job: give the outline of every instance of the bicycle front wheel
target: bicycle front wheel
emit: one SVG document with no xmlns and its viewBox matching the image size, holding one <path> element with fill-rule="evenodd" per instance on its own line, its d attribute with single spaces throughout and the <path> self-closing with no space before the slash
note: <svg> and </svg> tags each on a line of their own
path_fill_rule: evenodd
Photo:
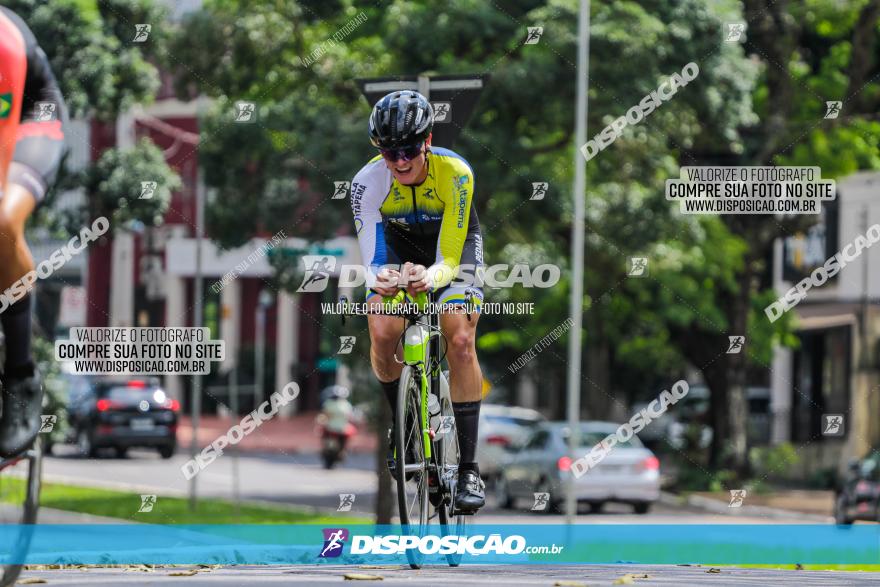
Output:
<svg viewBox="0 0 880 587">
<path fill-rule="evenodd" d="M 423 438 L 423 424 L 420 416 L 421 406 L 420 373 L 413 366 L 405 366 L 401 374 L 396 414 L 397 420 L 395 439 L 397 493 L 401 525 L 405 533 L 422 537 L 427 531 L 429 511 L 427 462 Z M 423 558 L 419 553 L 409 549 L 407 555 L 411 568 L 420 568 Z"/>
<path fill-rule="evenodd" d="M 20 456 L 13 459 L 0 460 L 0 526 L 5 526 L 11 533 L 3 538 L 5 552 L 0 554 L 0 587 L 8 587 L 15 583 L 23 567 L 20 563 L 27 554 L 33 534 L 33 524 L 36 524 L 41 482 L 42 452 L 39 437 L 30 449 Z"/>
<path fill-rule="evenodd" d="M 445 375 L 441 373 L 439 396 L 442 434 L 438 438 L 435 444 L 440 472 L 440 481 L 446 496 L 438 511 L 441 530 L 444 536 L 454 535 L 463 537 L 468 535 L 468 527 L 472 516 L 459 514 L 454 511 L 454 501 L 457 482 L 460 453 L 456 423 L 447 381 Z M 459 566 L 463 556 L 458 553 L 446 554 L 448 564 L 453 567 Z"/>
</svg>

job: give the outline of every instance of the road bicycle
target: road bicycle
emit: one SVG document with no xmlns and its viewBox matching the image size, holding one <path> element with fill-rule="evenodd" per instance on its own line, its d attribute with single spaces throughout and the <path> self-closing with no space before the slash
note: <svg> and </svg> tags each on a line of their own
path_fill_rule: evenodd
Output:
<svg viewBox="0 0 880 587">
<path fill-rule="evenodd" d="M 27 450 L 12 458 L 0 458 L 0 538 L 0 587 L 8 587 L 14 584 L 22 571 L 24 565 L 15 563 L 24 559 L 29 549 L 38 512 L 41 486 L 45 436 L 40 434 Z M 5 358 L 5 336 L 0 332 L 0 362 Z M 0 396 L 0 415 L 5 407 Z M 45 409 L 46 396 L 44 388 L 43 400 Z"/>
<path fill-rule="evenodd" d="M 5 459 L 0 458 L 0 531 L 4 534 L 0 540 L 0 587 L 7 587 L 14 584 L 23 568 L 18 562 L 23 560 L 29 549 L 37 517 L 41 484 L 42 452 L 41 441 L 39 436 L 31 447 L 16 457 Z"/>
<path fill-rule="evenodd" d="M 445 354 L 441 354 L 441 341 L 445 341 L 439 325 L 439 316 L 433 309 L 435 296 L 423 293 L 411 298 L 402 290 L 396 296 L 383 298 L 383 311 L 372 311 L 368 313 L 399 316 L 407 321 L 401 337 L 402 360 L 394 358 L 403 364 L 397 399 L 396 422 L 404 424 L 395 427 L 393 442 L 400 523 L 405 534 L 423 537 L 428 533 L 431 521 L 436 519 L 443 535 L 465 536 L 472 514 L 458 511 L 454 506 L 460 454 L 455 420 L 447 377 L 441 367 Z M 407 549 L 409 565 L 416 570 L 423 565 L 424 556 L 412 549 Z M 449 566 L 459 566 L 462 554 L 446 554 Z M 342 296 L 343 316 L 355 315 L 344 310 L 349 300 Z"/>
</svg>

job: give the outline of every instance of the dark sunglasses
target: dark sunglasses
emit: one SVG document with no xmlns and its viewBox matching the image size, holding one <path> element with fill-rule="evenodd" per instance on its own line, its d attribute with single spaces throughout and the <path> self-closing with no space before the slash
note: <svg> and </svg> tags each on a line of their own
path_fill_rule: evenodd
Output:
<svg viewBox="0 0 880 587">
<path fill-rule="evenodd" d="M 422 150 L 423 143 L 418 144 L 398 149 L 379 149 L 381 154 L 387 161 L 394 162 L 402 159 L 404 161 L 409 161 L 418 157 Z"/>
</svg>

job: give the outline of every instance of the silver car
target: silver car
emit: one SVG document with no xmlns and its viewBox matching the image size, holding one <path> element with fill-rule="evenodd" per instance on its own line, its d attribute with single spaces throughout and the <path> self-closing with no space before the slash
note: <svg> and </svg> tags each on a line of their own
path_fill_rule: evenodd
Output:
<svg viewBox="0 0 880 587">
<path fill-rule="evenodd" d="M 564 483 L 572 475 L 570 471 L 572 461 L 585 455 L 607 436 L 617 431 L 619 424 L 604 422 L 585 422 L 580 425 L 575 455 L 570 454 L 567 446 L 569 430 L 567 422 L 546 422 L 535 427 L 530 437 L 522 447 L 509 453 L 502 467 L 496 487 L 496 493 L 500 507 L 514 508 L 519 500 L 527 500 L 533 510 L 559 511 L 564 501 Z M 633 436 L 629 441 L 615 445 L 601 462 L 574 481 L 574 490 L 578 503 L 588 503 L 594 512 L 599 511 L 606 502 L 620 502 L 632 505 L 636 513 L 645 514 L 660 496 L 659 461 L 652 451 L 643 446 L 638 437 Z M 539 497 L 534 494 L 548 494 Z"/>
<path fill-rule="evenodd" d="M 536 424 L 545 421 L 543 415 L 533 409 L 495 404 L 483 404 L 480 409 L 479 430 L 476 457 L 483 479 L 489 481 L 496 478 L 501 469 L 501 465 L 511 447 L 522 445 L 527 439 Z"/>
</svg>

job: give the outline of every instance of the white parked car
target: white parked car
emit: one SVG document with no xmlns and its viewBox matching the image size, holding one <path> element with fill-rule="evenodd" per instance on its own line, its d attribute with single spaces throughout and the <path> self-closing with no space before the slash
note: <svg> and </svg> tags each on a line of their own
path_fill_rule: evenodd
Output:
<svg viewBox="0 0 880 587">
<path fill-rule="evenodd" d="M 490 481 L 497 476 L 510 448 L 523 444 L 536 424 L 545 421 L 543 415 L 533 409 L 495 404 L 483 404 L 480 409 L 479 430 L 476 458 L 480 469 L 481 475 L 485 480 Z"/>
<path fill-rule="evenodd" d="M 597 444 L 607 436 L 616 432 L 620 424 L 605 422 L 585 422 L 580 425 L 575 454 L 571 454 L 567 448 L 569 429 L 566 422 L 546 422 L 536 426 L 525 445 L 508 456 L 498 478 L 495 491 L 500 507 L 514 508 L 519 501 L 527 502 L 530 509 L 537 503 L 535 493 L 546 493 L 546 511 L 558 511 L 564 501 L 564 485 L 572 474 L 570 470 L 573 460 L 583 457 Z M 574 489 L 578 503 L 588 503 L 593 511 L 599 511 L 606 502 L 620 502 L 632 505 L 636 513 L 645 514 L 660 496 L 659 461 L 652 451 L 643 446 L 637 436 L 633 436 L 629 441 L 615 445 L 600 463 L 575 480 Z"/>
</svg>

